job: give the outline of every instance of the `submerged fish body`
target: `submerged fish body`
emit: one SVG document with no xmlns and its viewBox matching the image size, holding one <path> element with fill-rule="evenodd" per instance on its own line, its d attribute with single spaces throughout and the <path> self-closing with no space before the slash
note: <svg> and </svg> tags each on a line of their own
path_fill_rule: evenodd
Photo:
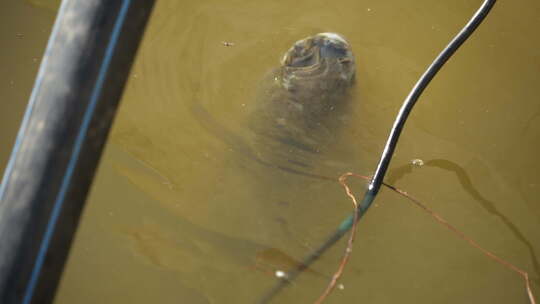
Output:
<svg viewBox="0 0 540 304">
<path fill-rule="evenodd" d="M 355 60 L 349 44 L 342 36 L 332 33 L 320 33 L 298 41 L 285 53 L 281 60 L 281 65 L 272 71 L 263 84 L 258 97 L 257 106 L 252 116 L 250 127 L 254 134 L 256 150 L 259 158 L 281 168 L 289 168 L 296 171 L 309 171 L 312 160 L 323 151 L 335 136 L 337 126 L 343 107 L 347 102 L 350 87 L 354 84 L 355 70 Z"/>
</svg>

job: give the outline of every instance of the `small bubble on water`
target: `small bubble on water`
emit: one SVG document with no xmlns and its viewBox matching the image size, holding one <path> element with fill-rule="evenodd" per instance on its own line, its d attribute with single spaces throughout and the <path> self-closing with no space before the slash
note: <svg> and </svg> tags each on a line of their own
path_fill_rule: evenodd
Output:
<svg viewBox="0 0 540 304">
<path fill-rule="evenodd" d="M 420 167 L 424 165 L 424 161 L 420 159 L 413 159 L 412 161 L 411 159 L 411 164 L 415 166 Z"/>
<path fill-rule="evenodd" d="M 288 277 L 286 272 L 281 270 L 276 270 L 275 272 L 275 276 L 278 278 L 285 279 Z"/>
</svg>

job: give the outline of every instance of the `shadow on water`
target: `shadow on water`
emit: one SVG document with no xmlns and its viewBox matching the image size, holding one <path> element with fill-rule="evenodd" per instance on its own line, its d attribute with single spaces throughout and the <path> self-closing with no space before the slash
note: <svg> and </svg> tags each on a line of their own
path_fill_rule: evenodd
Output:
<svg viewBox="0 0 540 304">
<path fill-rule="evenodd" d="M 454 173 L 464 190 L 488 212 L 499 218 L 519 241 L 527 248 L 537 277 L 540 275 L 540 264 L 536 255 L 536 253 L 531 243 L 511 220 L 497 209 L 494 202 L 487 199 L 477 190 L 467 172 L 459 165 L 451 161 L 443 159 L 434 159 L 425 161 L 424 166 L 439 168 Z M 386 182 L 391 185 L 393 185 L 407 174 L 411 174 L 415 165 L 411 164 L 408 164 L 392 169 Z"/>
</svg>

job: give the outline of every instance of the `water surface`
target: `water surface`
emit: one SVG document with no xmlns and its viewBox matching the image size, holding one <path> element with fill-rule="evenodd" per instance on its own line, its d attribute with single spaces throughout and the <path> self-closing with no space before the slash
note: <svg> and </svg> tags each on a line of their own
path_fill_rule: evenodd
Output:
<svg viewBox="0 0 540 304">
<path fill-rule="evenodd" d="M 265 167 L 245 156 L 251 138 L 246 128 L 261 80 L 294 41 L 317 32 L 334 31 L 347 37 L 357 58 L 357 81 L 344 126 L 336 136 L 336 142 L 318 164 L 326 176 L 336 177 L 347 170 L 369 175 L 375 167 L 389 128 L 404 97 L 428 64 L 478 7 L 480 1 L 342 1 L 339 5 L 326 1 L 158 1 L 134 66 L 55 303 L 253 303 L 274 282 L 273 271 L 291 267 L 322 240 L 351 211 L 350 203 L 336 182 L 300 176 Z M 538 80 L 540 39 L 535 31 L 540 25 L 540 2 L 528 1 L 499 1 L 485 23 L 448 63 L 425 92 L 407 124 L 386 180 L 421 199 L 488 249 L 529 272 L 539 294 L 540 207 L 537 201 L 540 189 L 539 162 L 540 109 Z M 520 277 L 483 256 L 397 195 L 384 190 L 367 216 L 361 222 L 353 256 L 342 281 L 346 289 L 333 293 L 327 303 L 528 303 Z M 54 16 L 55 1 L 4 1 L 0 6 L 5 26 L 0 31 L 4 47 L 1 51 L 1 165 L 5 165 Z M 292 286 L 275 303 L 309 303 L 316 299 L 338 262 L 344 245 L 343 241 Z M 410 164 L 412 159 L 422 159 L 426 165 L 417 168 Z M 363 192 L 364 182 L 354 182 L 357 193 Z"/>
</svg>

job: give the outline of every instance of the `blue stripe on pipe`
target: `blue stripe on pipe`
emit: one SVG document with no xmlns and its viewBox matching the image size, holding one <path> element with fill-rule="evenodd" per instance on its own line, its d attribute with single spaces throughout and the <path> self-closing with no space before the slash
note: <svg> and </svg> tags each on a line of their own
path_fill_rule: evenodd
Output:
<svg viewBox="0 0 540 304">
<path fill-rule="evenodd" d="M 92 92 L 88 108 L 84 115 L 82 125 L 75 142 L 74 150 L 68 164 L 67 170 L 62 182 L 59 194 L 56 200 L 51 214 L 51 218 L 47 226 L 45 234 L 41 245 L 38 254 L 22 304 L 29 304 L 36 286 L 53 233 L 69 186 L 71 181 L 74 170 L 79 157 L 80 151 L 87 133 L 91 119 L 97 104 L 109 67 L 112 56 L 118 41 L 120 30 L 124 22 L 131 0 L 124 0 L 120 9 L 118 18 L 113 28 L 111 38 L 106 49 L 104 60 L 100 68 L 95 86 Z"/>
</svg>

